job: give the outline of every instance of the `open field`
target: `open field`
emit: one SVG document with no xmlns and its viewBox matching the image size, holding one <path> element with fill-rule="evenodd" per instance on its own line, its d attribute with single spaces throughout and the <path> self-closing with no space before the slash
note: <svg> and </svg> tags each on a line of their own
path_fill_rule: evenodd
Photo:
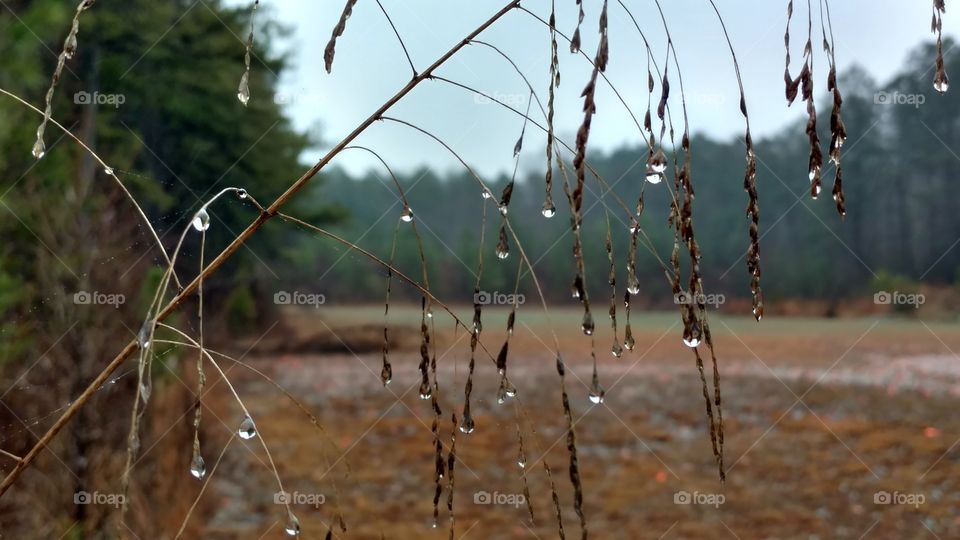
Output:
<svg viewBox="0 0 960 540">
<path fill-rule="evenodd" d="M 712 319 L 721 365 L 728 481 L 720 485 L 710 447 L 704 403 L 692 353 L 682 345 L 674 314 L 647 314 L 632 318 L 638 347 L 618 360 L 609 355 L 610 329 L 600 327 L 595 335 L 607 400 L 598 406 L 588 401 L 590 339 L 579 333 L 579 311 L 558 309 L 550 314 L 569 367 L 567 381 L 576 426 L 588 524 L 594 538 L 952 538 L 960 535 L 959 419 L 955 412 L 960 390 L 960 331 L 954 324 L 892 319 L 769 319 L 759 325 L 744 318 Z M 418 398 L 417 308 L 391 309 L 392 333 L 413 332 L 402 351 L 393 352 L 394 380 L 386 389 L 380 383 L 379 333 L 367 344 L 353 336 L 342 341 L 342 352 L 251 353 L 243 359 L 270 375 L 317 414 L 328 436 L 322 433 L 272 385 L 239 368 L 229 372 L 271 450 L 287 491 L 302 497 L 295 510 L 309 539 L 323 535 L 339 503 L 352 538 L 446 538 L 449 523 L 444 490 L 438 530 L 432 530 L 433 458 L 430 405 Z M 559 385 L 549 344 L 554 340 L 543 318 L 528 308 L 519 315 L 508 368 L 520 399 L 496 404 L 497 377 L 490 358 L 479 355 L 472 403 L 478 429 L 468 436 L 457 432 L 455 490 L 456 538 L 556 538 L 557 532 L 543 458 L 548 462 L 559 492 L 567 538 L 580 537 L 567 468 Z M 234 440 L 225 455 L 206 498 L 215 501 L 211 515 L 193 517 L 207 522 L 209 538 L 256 538 L 280 534 L 285 514 L 272 500 L 277 488 L 259 442 Z M 450 444 L 450 412 L 460 414 L 469 356 L 469 334 L 454 332 L 449 316 L 436 315 L 443 441 Z M 332 329 L 334 333 L 382 318 L 381 307 L 298 313 L 282 336 L 264 336 L 261 345 Z M 484 345 L 495 354 L 503 340 L 506 311 L 484 311 Z M 242 415 L 235 404 L 219 397 L 213 412 L 223 420 L 221 446 Z M 522 503 L 521 473 L 527 473 L 535 519 L 532 524 Z M 517 466 L 517 418 L 523 429 L 528 461 L 525 470 Z M 484 491 L 503 504 L 481 504 Z M 688 493 L 694 504 L 676 504 Z M 881 505 L 887 492 L 893 503 Z"/>
</svg>

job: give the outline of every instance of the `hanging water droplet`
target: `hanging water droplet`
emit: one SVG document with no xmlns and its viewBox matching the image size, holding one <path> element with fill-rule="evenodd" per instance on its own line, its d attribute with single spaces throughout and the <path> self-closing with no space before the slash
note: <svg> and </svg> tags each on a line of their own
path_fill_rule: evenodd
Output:
<svg viewBox="0 0 960 540">
<path fill-rule="evenodd" d="M 508 213 L 508 206 L 505 204 L 500 204 L 499 207 L 499 211 L 502 216 L 506 216 Z"/>
<path fill-rule="evenodd" d="M 611 350 L 613 356 L 619 358 L 622 356 L 623 352 L 623 348 L 618 341 L 614 340 L 612 348 L 612 352 Z"/>
<path fill-rule="evenodd" d="M 426 315 L 426 316 L 428 319 L 433 318 L 434 314 L 432 310 L 432 308 L 427 308 Z"/>
<path fill-rule="evenodd" d="M 104 173 L 109 176 L 113 176 L 114 174 L 114 169 L 108 166 L 104 168 Z"/>
<path fill-rule="evenodd" d="M 150 342 L 150 335 L 153 329 L 154 325 L 152 319 L 144 322 L 140 329 L 138 333 L 137 340 L 138 344 L 141 349 L 145 349 L 149 346 Z"/>
<path fill-rule="evenodd" d="M 553 217 L 556 213 L 556 208 L 552 201 L 548 200 L 544 203 L 541 214 L 548 219 Z"/>
<path fill-rule="evenodd" d="M 624 342 L 624 346 L 626 350 L 631 351 L 635 348 L 635 340 L 632 334 L 628 332 L 625 337 Z"/>
<path fill-rule="evenodd" d="M 632 270 L 628 273 L 627 290 L 630 294 L 635 295 L 640 292 L 640 286 L 639 281 L 635 273 Z"/>
<path fill-rule="evenodd" d="M 524 458 L 521 457 L 517 462 L 518 467 L 522 469 L 525 469 L 527 464 Z"/>
<path fill-rule="evenodd" d="M 247 199 L 248 197 L 248 192 L 244 189 L 241 188 L 236 191 L 236 193 L 239 199 Z"/>
<path fill-rule="evenodd" d="M 245 416 L 240 425 L 238 429 L 238 433 L 239 437 L 246 440 L 251 439 L 257 435 L 256 427 L 253 420 L 250 416 Z"/>
<path fill-rule="evenodd" d="M 659 174 L 664 172 L 667 167 L 667 162 L 666 157 L 661 148 L 648 159 L 648 170 Z"/>
<path fill-rule="evenodd" d="M 292 512 L 288 512 L 288 520 L 285 526 L 285 533 L 289 536 L 299 536 L 301 531 L 300 524 L 298 519 Z"/>
<path fill-rule="evenodd" d="M 938 76 L 935 80 L 934 85 L 935 90 L 941 94 L 945 94 L 949 88 L 949 80 L 944 73 L 942 77 Z"/>
<path fill-rule="evenodd" d="M 502 242 L 497 244 L 496 251 L 496 255 L 499 259 L 503 260 L 509 257 L 509 246 L 505 243 Z"/>
<path fill-rule="evenodd" d="M 662 179 L 662 174 L 651 171 L 648 171 L 645 178 L 647 182 L 655 185 L 660 183 Z"/>
<path fill-rule="evenodd" d="M 389 364 L 385 364 L 382 369 L 381 374 L 381 379 L 384 386 L 389 385 L 392 381 L 392 366 Z"/>
<path fill-rule="evenodd" d="M 139 385 L 139 391 L 141 399 L 144 403 L 148 402 L 151 395 L 152 390 L 151 385 L 145 381 Z"/>
<path fill-rule="evenodd" d="M 463 418 L 459 427 L 460 431 L 466 434 L 472 433 L 475 429 L 475 425 L 474 421 L 472 417 L 469 413 L 465 413 Z"/>
<path fill-rule="evenodd" d="M 492 196 L 492 194 L 487 190 L 485 190 L 481 192 L 483 199 L 490 199 Z"/>
<path fill-rule="evenodd" d="M 400 219 L 404 222 L 408 223 L 413 221 L 413 215 L 412 211 L 409 206 L 405 206 L 401 214 Z"/>
<path fill-rule="evenodd" d="M 429 384 L 425 381 L 421 383 L 419 395 L 422 400 L 427 400 L 431 399 L 432 395 L 432 390 Z"/>
<path fill-rule="evenodd" d="M 683 343 L 689 347 L 694 348 L 698 346 L 701 342 L 701 330 L 698 323 L 694 322 L 689 325 L 689 327 L 685 330 L 683 338 Z"/>
<path fill-rule="evenodd" d="M 190 471 L 191 475 L 198 479 L 202 479 L 206 473 L 205 463 L 202 457 L 199 453 L 195 451 L 191 462 Z"/>
<path fill-rule="evenodd" d="M 593 318 L 591 313 L 588 310 L 584 315 L 581 328 L 585 335 L 592 335 L 594 331 L 595 327 Z"/>
<path fill-rule="evenodd" d="M 205 231 L 209 228 L 210 224 L 210 217 L 208 213 L 205 208 L 201 208 L 197 213 L 193 219 L 191 223 L 196 230 L 201 232 Z"/>
<path fill-rule="evenodd" d="M 41 137 L 38 138 L 33 146 L 31 153 L 35 159 L 41 159 L 45 154 L 45 145 Z"/>
<path fill-rule="evenodd" d="M 821 185 L 817 184 L 814 188 L 812 195 L 812 199 L 816 200 L 820 194 L 822 189 Z"/>
<path fill-rule="evenodd" d="M 245 71 L 242 76 L 239 84 L 237 96 L 239 101 L 245 106 L 247 105 L 250 98 L 249 83 L 249 72 Z"/>
<path fill-rule="evenodd" d="M 515 397 L 517 394 L 517 390 L 515 386 L 508 380 L 505 387 L 507 397 Z"/>
<path fill-rule="evenodd" d="M 605 396 L 605 390 L 599 384 L 597 381 L 594 381 L 589 396 L 590 401 L 595 404 L 600 404 L 604 402 Z"/>
<path fill-rule="evenodd" d="M 498 389 L 497 396 L 497 400 L 498 404 L 502 404 L 506 402 L 506 389 L 502 381 Z"/>
</svg>

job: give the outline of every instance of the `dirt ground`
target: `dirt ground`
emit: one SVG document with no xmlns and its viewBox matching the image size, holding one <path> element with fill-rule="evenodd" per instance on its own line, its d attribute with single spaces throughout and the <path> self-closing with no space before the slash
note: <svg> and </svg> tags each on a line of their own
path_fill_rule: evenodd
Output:
<svg viewBox="0 0 960 540">
<path fill-rule="evenodd" d="M 727 480 L 721 485 L 712 453 L 703 395 L 692 352 L 681 343 L 681 328 L 673 313 L 633 317 L 636 350 L 618 359 L 610 355 L 611 329 L 600 326 L 594 337 L 606 399 L 601 405 L 589 401 L 591 339 L 580 332 L 577 310 L 557 310 L 550 315 L 568 367 L 566 382 L 575 423 L 586 520 L 592 538 L 960 538 L 960 417 L 955 413 L 960 387 L 960 329 L 953 323 L 890 318 L 824 319 L 770 319 L 758 324 L 745 318 L 712 318 L 712 327 L 720 362 Z M 231 441 L 203 498 L 213 502 L 211 513 L 192 518 L 206 523 L 206 538 L 282 537 L 287 512 L 274 499 L 279 489 L 260 441 L 266 443 L 307 539 L 324 536 L 339 508 L 349 532 L 334 528 L 334 538 L 447 539 L 450 527 L 445 476 L 437 529 L 433 528 L 434 460 L 431 405 L 418 396 L 417 308 L 391 309 L 392 333 L 402 337 L 402 351 L 391 352 L 394 380 L 386 389 L 380 382 L 379 330 L 366 342 L 347 330 L 382 318 L 382 307 L 299 314 L 281 335 L 268 335 L 243 359 L 278 382 L 318 416 L 321 430 L 275 386 L 250 372 L 236 367 L 228 375 L 257 422 L 260 438 Z M 580 538 L 580 524 L 574 509 L 559 382 L 552 351 L 555 338 L 546 319 L 530 308 L 521 311 L 510 347 L 509 372 L 519 394 L 502 405 L 496 402 L 498 379 L 491 357 L 478 352 L 472 404 L 477 429 L 469 435 L 456 431 L 454 538 L 557 538 L 559 534 L 545 463 L 558 492 L 566 538 Z M 440 428 L 446 458 L 451 438 L 451 413 L 461 414 L 469 357 L 469 334 L 454 330 L 449 316 L 437 313 L 435 324 L 442 417 Z M 506 311 L 485 311 L 482 344 L 495 356 L 505 336 Z M 228 395 L 214 407 L 226 441 L 243 414 Z M 309 334 L 320 331 L 340 342 L 339 351 L 311 352 Z M 518 426 L 523 436 L 527 466 L 518 466 Z M 525 473 L 534 517 L 531 522 L 524 496 Z M 208 449 L 208 471 L 221 448 Z"/>
</svg>

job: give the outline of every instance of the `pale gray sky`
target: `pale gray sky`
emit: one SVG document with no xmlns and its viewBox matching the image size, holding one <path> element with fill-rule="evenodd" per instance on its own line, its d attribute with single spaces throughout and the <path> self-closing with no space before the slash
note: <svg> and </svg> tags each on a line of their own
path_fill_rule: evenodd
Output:
<svg viewBox="0 0 960 540">
<path fill-rule="evenodd" d="M 258 25 L 270 20 L 287 25 L 293 32 L 277 46 L 293 52 L 294 67 L 281 83 L 281 93 L 289 102 L 286 109 L 299 128 L 308 129 L 320 125 L 325 141 L 337 141 L 410 79 L 410 70 L 395 37 L 374 0 L 360 0 L 339 43 L 332 75 L 323 68 L 323 50 L 342 9 L 343 0 L 261 0 Z M 662 0 L 681 63 L 693 131 L 726 138 L 742 132 L 733 67 L 718 22 L 707 0 Z M 478 103 L 473 95 L 441 82 L 424 82 L 388 114 L 412 121 L 446 139 L 472 165 L 487 174 L 508 169 L 523 119 L 497 105 Z M 783 95 L 785 0 L 717 0 L 741 63 L 755 137 L 769 134 L 803 115 L 802 103 L 788 110 Z M 841 72 L 855 63 L 862 65 L 881 83 L 898 70 L 914 47 L 933 36 L 929 33 L 932 3 L 897 0 L 834 0 L 831 5 L 838 62 Z M 506 2 L 502 0 L 383 0 L 419 69 L 429 64 Z M 546 27 L 519 10 L 508 15 L 480 36 L 509 54 L 545 100 L 549 60 L 549 38 Z M 610 2 L 610 63 L 607 73 L 641 119 L 646 106 L 646 57 L 642 41 L 618 2 Z M 436 73 L 525 106 L 527 87 L 509 64 L 492 50 L 476 45 L 468 47 Z M 446 170 L 457 164 L 441 147 L 420 134 L 395 124 L 376 124 L 357 141 L 378 150 L 400 171 L 425 163 Z M 580 93 L 589 75 L 589 64 L 560 43 L 561 83 L 557 99 L 557 132 L 571 142 L 582 117 Z M 626 144 L 640 144 L 640 135 L 616 97 L 601 84 L 589 147 L 611 149 Z M 665 34 L 653 0 L 628 0 L 663 65 Z M 806 2 L 797 0 L 792 30 L 794 75 L 798 72 L 806 29 Z M 584 48 L 591 56 L 595 50 L 600 2 L 584 0 L 587 13 L 582 29 Z M 528 129 L 521 164 L 542 167 L 544 137 L 536 128 Z M 824 95 L 826 66 L 819 43 L 818 2 L 814 1 L 816 91 Z M 559 30 L 571 35 L 576 15 L 574 0 L 557 0 Z M 374 166 L 369 155 L 346 152 L 336 162 L 356 174 Z M 550 2 L 528 0 L 524 5 L 546 18 Z M 960 20 L 956 9 L 943 18 L 948 35 Z M 673 92 L 680 90 L 673 67 Z"/>
</svg>

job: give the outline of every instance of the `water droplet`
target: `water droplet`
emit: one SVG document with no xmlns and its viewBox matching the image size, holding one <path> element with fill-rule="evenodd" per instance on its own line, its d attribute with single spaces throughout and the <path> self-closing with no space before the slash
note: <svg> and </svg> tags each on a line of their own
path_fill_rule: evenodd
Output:
<svg viewBox="0 0 960 540">
<path fill-rule="evenodd" d="M 505 243 L 499 243 L 496 248 L 496 255 L 499 259 L 503 260 L 509 257 L 509 246 Z"/>
<path fill-rule="evenodd" d="M 74 57 L 78 44 L 76 35 L 76 31 L 71 31 L 64 46 L 64 54 L 67 59 L 71 59 Z"/>
<path fill-rule="evenodd" d="M 492 196 L 492 194 L 487 190 L 485 190 L 481 192 L 483 199 L 490 199 Z"/>
<path fill-rule="evenodd" d="M 620 344 L 618 340 L 613 342 L 612 351 L 612 355 L 615 357 L 619 358 L 622 356 L 623 352 L 623 348 Z"/>
<path fill-rule="evenodd" d="M 635 295 L 640 292 L 640 286 L 639 281 L 636 275 L 633 271 L 628 272 L 627 290 L 630 294 Z"/>
<path fill-rule="evenodd" d="M 404 222 L 408 223 L 413 221 L 413 215 L 412 211 L 409 206 L 405 206 L 401 214 L 400 219 Z"/>
<path fill-rule="evenodd" d="M 646 181 L 650 183 L 655 185 L 660 183 L 662 179 L 662 174 L 651 171 L 648 171 L 646 175 Z"/>
<path fill-rule="evenodd" d="M 193 458 L 191 463 L 190 470 L 191 475 L 198 479 L 202 479 L 206 473 L 205 463 L 202 457 L 199 453 L 195 451 Z"/>
<path fill-rule="evenodd" d="M 553 217 L 556 213 L 556 208 L 552 201 L 548 200 L 544 203 L 541 214 L 548 219 Z"/>
<path fill-rule="evenodd" d="M 289 512 L 287 524 L 286 524 L 284 529 L 286 534 L 289 536 L 293 536 L 295 537 L 300 535 L 301 529 L 299 521 L 297 517 L 291 512 Z"/>
<path fill-rule="evenodd" d="M 144 349 L 148 347 L 150 343 L 150 336 L 154 325 L 152 319 L 144 322 L 140 329 L 138 333 L 137 340 L 138 344 L 141 349 Z"/>
<path fill-rule="evenodd" d="M 392 366 L 389 364 L 385 364 L 382 369 L 381 374 L 381 379 L 384 386 L 386 386 L 390 384 L 392 380 Z"/>
<path fill-rule="evenodd" d="M 238 432 L 239 437 L 246 440 L 251 439 L 257 435 L 256 428 L 253 419 L 249 416 L 245 416 L 241 423 L 239 427 Z"/>
<path fill-rule="evenodd" d="M 250 97 L 249 84 L 249 72 L 245 71 L 241 78 L 239 85 L 238 90 L 237 96 L 239 101 L 245 106 L 247 105 Z"/>
<path fill-rule="evenodd" d="M 45 155 L 45 145 L 42 138 L 38 137 L 32 149 L 32 153 L 33 157 L 39 160 Z"/>
<path fill-rule="evenodd" d="M 605 396 L 605 391 L 600 384 L 596 381 L 594 381 L 589 396 L 590 401 L 595 404 L 600 404 L 604 402 Z"/>
<path fill-rule="evenodd" d="M 662 150 L 663 149 L 658 149 L 656 153 L 651 156 L 648 162 L 648 171 L 659 174 L 664 172 L 667 167 L 667 162 L 666 157 Z"/>
<path fill-rule="evenodd" d="M 625 337 L 624 342 L 624 346 L 626 350 L 631 351 L 635 348 L 635 340 L 632 334 L 628 332 Z"/>
<path fill-rule="evenodd" d="M 507 397 L 515 397 L 517 394 L 517 390 L 516 388 L 511 382 L 507 381 L 506 388 L 506 393 Z"/>
<path fill-rule="evenodd" d="M 821 185 L 817 184 L 814 188 L 814 190 L 812 194 L 812 199 L 816 200 L 820 194 L 822 189 Z"/>
<path fill-rule="evenodd" d="M 472 417 L 469 413 L 465 413 L 463 418 L 459 427 L 460 431 L 466 434 L 472 433 L 475 429 L 475 425 L 474 421 Z"/>
<path fill-rule="evenodd" d="M 427 318 L 433 318 L 434 314 L 432 310 L 432 308 L 428 308 L 426 314 Z"/>
<path fill-rule="evenodd" d="M 109 176 L 113 176 L 114 174 L 114 169 L 108 166 L 104 168 L 104 173 Z"/>
<path fill-rule="evenodd" d="M 693 321 L 684 332 L 683 343 L 687 346 L 693 348 L 697 347 L 701 342 L 701 330 L 699 324 Z"/>
<path fill-rule="evenodd" d="M 508 213 L 508 208 L 506 204 L 500 204 L 499 207 L 499 211 L 502 216 L 506 216 Z"/>
<path fill-rule="evenodd" d="M 427 400 L 431 399 L 432 395 L 432 390 L 428 382 L 422 382 L 421 385 L 419 395 L 422 400 Z"/>
<path fill-rule="evenodd" d="M 595 327 L 593 318 L 591 313 L 588 310 L 584 315 L 581 328 L 585 335 L 592 335 L 594 331 Z"/>
<path fill-rule="evenodd" d="M 521 458 L 517 462 L 518 467 L 522 469 L 525 469 L 527 464 L 525 460 Z"/>
<path fill-rule="evenodd" d="M 141 400 L 145 403 L 149 401 L 152 391 L 151 385 L 145 381 L 140 384 L 139 388 Z"/>
<path fill-rule="evenodd" d="M 236 192 L 238 198 L 243 199 L 247 199 L 248 197 L 248 192 L 244 189 L 238 189 Z"/>
<path fill-rule="evenodd" d="M 949 87 L 949 81 L 945 74 L 941 77 L 937 77 L 934 83 L 934 87 L 937 92 L 944 94 L 948 91 Z"/>
<path fill-rule="evenodd" d="M 209 228 L 210 224 L 210 217 L 208 213 L 205 208 L 201 208 L 194 217 L 191 223 L 196 230 L 201 232 L 205 231 Z"/>
</svg>

